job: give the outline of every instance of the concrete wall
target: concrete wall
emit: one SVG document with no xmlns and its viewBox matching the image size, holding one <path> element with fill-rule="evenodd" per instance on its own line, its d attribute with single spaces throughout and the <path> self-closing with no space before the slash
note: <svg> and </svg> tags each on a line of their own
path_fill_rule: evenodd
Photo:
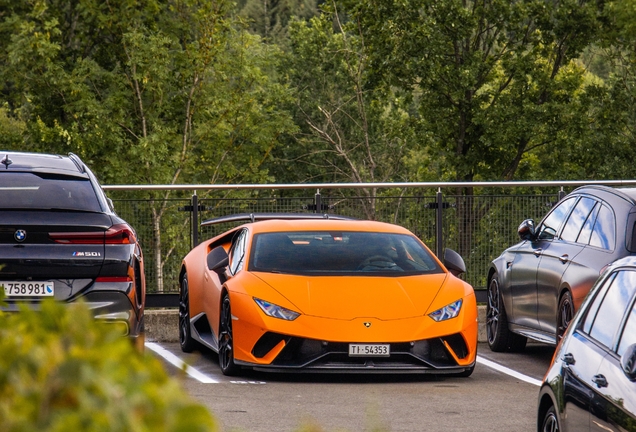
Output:
<svg viewBox="0 0 636 432">
<path fill-rule="evenodd" d="M 146 340 L 157 342 L 179 342 L 178 325 L 178 311 L 175 309 L 163 309 L 161 310 L 146 310 L 145 320 Z M 486 307 L 482 305 L 478 305 L 478 319 L 479 325 L 478 342 L 486 342 L 485 319 L 485 313 Z"/>
</svg>

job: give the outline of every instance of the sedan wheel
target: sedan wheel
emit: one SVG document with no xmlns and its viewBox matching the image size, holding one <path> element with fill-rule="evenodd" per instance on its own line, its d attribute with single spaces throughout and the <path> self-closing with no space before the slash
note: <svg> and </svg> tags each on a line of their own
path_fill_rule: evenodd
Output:
<svg viewBox="0 0 636 432">
<path fill-rule="evenodd" d="M 179 336 L 181 349 L 185 352 L 191 352 L 197 347 L 197 342 L 191 337 L 189 305 L 189 291 L 187 274 L 184 275 L 181 281 L 179 300 Z"/>
<path fill-rule="evenodd" d="M 556 415 L 556 411 L 552 405 L 546 413 L 544 417 L 541 429 L 541 432 L 557 432 L 560 430 L 557 416 Z"/>
<path fill-rule="evenodd" d="M 508 327 L 508 322 L 498 281 L 498 276 L 496 272 L 491 278 L 488 290 L 488 300 L 486 314 L 486 327 L 488 344 L 492 351 L 498 352 L 511 351 L 515 352 L 522 351 L 525 347 L 527 339 L 524 337 L 511 332 Z"/>
<path fill-rule="evenodd" d="M 234 362 L 233 345 L 232 318 L 229 295 L 225 294 L 223 297 L 222 304 L 220 321 L 219 342 L 219 349 L 218 351 L 219 363 L 222 373 L 229 376 L 234 375 L 238 369 Z"/>
<path fill-rule="evenodd" d="M 559 306 L 557 321 L 557 343 L 561 340 L 565 333 L 574 315 L 574 307 L 571 294 L 567 290 L 560 299 Z"/>
</svg>

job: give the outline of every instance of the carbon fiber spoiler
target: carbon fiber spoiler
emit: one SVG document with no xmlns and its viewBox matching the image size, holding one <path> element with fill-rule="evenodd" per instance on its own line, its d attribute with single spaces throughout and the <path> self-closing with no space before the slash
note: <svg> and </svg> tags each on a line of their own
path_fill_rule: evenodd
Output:
<svg viewBox="0 0 636 432">
<path fill-rule="evenodd" d="M 201 226 L 208 226 L 222 223 L 244 221 L 249 221 L 253 223 L 257 221 L 272 220 L 276 219 L 283 220 L 299 220 L 304 219 L 315 220 L 319 219 L 344 220 L 359 220 L 355 218 L 333 214 L 296 213 L 242 213 L 218 217 L 206 220 L 201 223 Z"/>
</svg>

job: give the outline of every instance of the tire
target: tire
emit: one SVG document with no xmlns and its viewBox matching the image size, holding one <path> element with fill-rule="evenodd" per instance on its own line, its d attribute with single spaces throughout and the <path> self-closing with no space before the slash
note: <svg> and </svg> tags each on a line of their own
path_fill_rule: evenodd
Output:
<svg viewBox="0 0 636 432">
<path fill-rule="evenodd" d="M 222 299 L 219 332 L 219 346 L 218 351 L 219 365 L 223 374 L 227 376 L 234 376 L 238 370 L 238 368 L 234 362 L 232 323 L 232 318 L 229 294 L 225 293 Z"/>
<path fill-rule="evenodd" d="M 486 311 L 486 326 L 487 338 L 490 349 L 495 352 L 519 352 L 524 350 L 528 338 L 516 334 L 510 331 L 498 280 L 498 275 L 496 272 L 491 278 L 488 289 L 488 299 Z"/>
<path fill-rule="evenodd" d="M 557 313 L 557 326 L 556 341 L 557 343 L 561 340 L 565 333 L 574 315 L 574 307 L 571 293 L 567 290 L 561 297 L 559 303 L 559 307 Z"/>
<path fill-rule="evenodd" d="M 542 420 L 541 426 L 539 430 L 541 432 L 558 432 L 561 430 L 554 406 L 550 406 L 550 408 L 546 412 Z"/>
<path fill-rule="evenodd" d="M 187 274 L 184 274 L 181 280 L 179 299 L 179 339 L 181 348 L 183 352 L 190 353 L 197 347 L 198 343 L 192 338 L 190 324 L 189 301 L 189 290 Z"/>
</svg>

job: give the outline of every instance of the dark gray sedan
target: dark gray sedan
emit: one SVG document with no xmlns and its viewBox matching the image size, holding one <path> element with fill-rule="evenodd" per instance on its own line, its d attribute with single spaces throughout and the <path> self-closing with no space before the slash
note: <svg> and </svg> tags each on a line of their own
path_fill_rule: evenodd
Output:
<svg viewBox="0 0 636 432">
<path fill-rule="evenodd" d="M 523 221 L 519 228 L 521 242 L 507 249 L 491 263 L 488 273 L 487 335 L 490 348 L 494 351 L 518 351 L 524 349 L 527 338 L 555 345 L 567 328 L 572 318 L 604 267 L 618 259 L 636 253 L 636 189 L 612 188 L 601 186 L 585 186 L 577 189 L 558 202 L 537 226 L 532 220 Z"/>
</svg>

